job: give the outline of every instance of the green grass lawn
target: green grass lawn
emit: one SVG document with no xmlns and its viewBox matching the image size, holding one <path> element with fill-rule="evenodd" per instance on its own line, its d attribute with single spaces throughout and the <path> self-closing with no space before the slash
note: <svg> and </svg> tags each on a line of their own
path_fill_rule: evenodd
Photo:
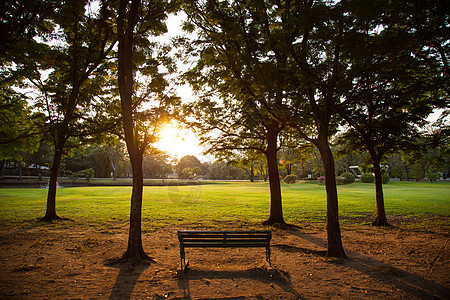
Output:
<svg viewBox="0 0 450 300">
<path fill-rule="evenodd" d="M 231 183 L 226 182 L 218 184 L 211 184 L 188 186 L 144 186 L 143 223 L 145 228 L 152 228 L 170 225 L 218 227 L 228 223 L 234 226 L 255 226 L 268 218 L 270 197 L 268 183 L 260 182 L 256 183 L 242 182 Z M 130 186 L 110 186 L 108 187 L 78 187 L 57 189 L 57 211 L 58 215 L 89 226 L 111 223 L 123 224 L 128 221 L 131 190 Z M 384 188 L 386 212 L 389 218 L 397 217 L 416 218 L 422 223 L 432 220 L 446 227 L 450 211 L 450 183 L 389 182 Z M 325 222 L 326 200 L 325 188 L 314 183 L 302 182 L 290 185 L 282 184 L 283 203 L 285 220 L 291 224 L 320 223 Z M 0 189 L 0 225 L 29 222 L 45 215 L 47 189 Z M 374 184 L 357 183 L 338 187 L 340 215 L 344 224 L 366 223 L 373 218 L 376 210 Z"/>
</svg>

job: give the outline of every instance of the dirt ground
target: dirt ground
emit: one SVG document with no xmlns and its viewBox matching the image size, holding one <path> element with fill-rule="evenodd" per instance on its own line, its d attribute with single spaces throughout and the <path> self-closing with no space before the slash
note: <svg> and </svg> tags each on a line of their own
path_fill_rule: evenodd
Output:
<svg viewBox="0 0 450 300">
<path fill-rule="evenodd" d="M 324 258 L 326 247 L 326 230 L 317 226 L 293 227 L 288 229 L 272 228 L 272 269 L 265 262 L 265 249 L 188 249 L 186 255 L 190 262 L 190 270 L 184 276 L 176 275 L 180 267 L 179 246 L 177 238 L 177 229 L 189 229 L 188 225 L 181 228 L 163 228 L 143 234 L 144 249 L 154 258 L 155 263 L 133 267 L 127 264 L 112 266 L 105 264 L 109 259 L 117 257 L 124 253 L 127 241 L 127 226 L 122 226 L 114 231 L 83 227 L 72 221 L 64 221 L 53 224 L 33 224 L 0 228 L 0 250 L 1 256 L 0 299 L 337 299 L 450 299 L 449 231 L 442 229 L 409 229 L 397 226 L 387 229 L 368 226 L 348 226 L 342 228 L 343 242 L 349 259 L 341 260 Z M 223 229 L 244 229 L 231 227 Z"/>
</svg>

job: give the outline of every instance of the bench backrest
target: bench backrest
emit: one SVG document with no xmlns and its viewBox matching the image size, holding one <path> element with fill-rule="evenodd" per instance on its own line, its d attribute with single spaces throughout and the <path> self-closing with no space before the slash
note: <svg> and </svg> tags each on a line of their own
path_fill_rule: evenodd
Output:
<svg viewBox="0 0 450 300">
<path fill-rule="evenodd" d="M 188 230 L 178 230 L 178 236 L 181 248 L 196 247 L 270 247 L 271 231 L 210 231 Z"/>
</svg>

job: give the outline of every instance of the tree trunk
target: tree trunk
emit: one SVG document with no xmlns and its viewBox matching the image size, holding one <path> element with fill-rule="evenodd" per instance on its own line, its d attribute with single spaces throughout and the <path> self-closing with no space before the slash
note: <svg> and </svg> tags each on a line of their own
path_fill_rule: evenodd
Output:
<svg viewBox="0 0 450 300">
<path fill-rule="evenodd" d="M 338 205 L 338 199 L 335 174 L 334 158 L 328 143 L 327 137 L 324 136 L 317 141 L 316 145 L 320 152 L 324 168 L 325 176 L 325 183 L 327 198 L 327 236 L 328 242 L 327 257 L 346 257 L 342 242 L 339 222 Z"/>
<path fill-rule="evenodd" d="M 278 122 L 273 121 L 269 126 L 267 137 L 267 149 L 265 153 L 267 160 L 269 180 L 270 193 L 271 199 L 270 210 L 270 214 L 269 219 L 263 222 L 263 224 L 268 225 L 272 225 L 277 223 L 282 224 L 286 224 L 283 217 L 282 205 L 281 188 L 279 176 L 278 166 L 277 151 L 277 142 L 279 126 Z"/>
<path fill-rule="evenodd" d="M 162 171 L 162 181 L 164 184 L 165 180 L 165 166 L 163 166 Z"/>
<path fill-rule="evenodd" d="M 6 164 L 6 159 L 5 159 L 1 161 L 0 172 L 0 178 L 4 178 L 5 174 Z"/>
<path fill-rule="evenodd" d="M 119 154 L 119 150 L 120 144 L 117 144 L 114 149 L 113 158 L 111 158 L 111 163 L 113 170 L 113 181 L 116 181 L 117 177 L 118 168 Z"/>
<path fill-rule="evenodd" d="M 22 180 L 23 175 L 22 177 L 23 170 L 23 163 L 21 162 L 19 162 L 19 181 L 23 181 Z"/>
<path fill-rule="evenodd" d="M 250 181 L 250 182 L 254 182 L 254 173 L 253 166 L 250 166 L 248 173 Z"/>
<path fill-rule="evenodd" d="M 56 211 L 56 199 L 57 185 L 58 175 L 60 167 L 62 155 L 62 147 L 56 146 L 53 161 L 51 168 L 51 170 L 48 191 L 47 200 L 46 215 L 40 220 L 47 222 L 51 222 L 55 220 L 60 220 L 61 218 L 57 216 Z"/>
<path fill-rule="evenodd" d="M 142 234 L 141 230 L 142 212 L 143 186 L 143 173 L 142 169 L 143 157 L 140 153 L 136 153 L 130 156 L 131 164 L 132 164 L 133 182 L 130 212 L 130 220 L 128 242 L 127 250 L 122 257 L 123 261 L 133 260 L 134 264 L 143 260 L 152 260 L 144 251 L 142 243 Z"/>
<path fill-rule="evenodd" d="M 289 162 L 286 166 L 287 175 L 291 175 L 292 173 L 292 164 L 290 163 Z"/>
<path fill-rule="evenodd" d="M 118 48 L 118 82 L 121 101 L 122 116 L 125 139 L 132 166 L 133 182 L 133 186 L 131 199 L 130 222 L 128 245 L 127 250 L 117 263 L 131 261 L 134 263 L 138 263 L 143 260 L 151 260 L 143 250 L 141 232 L 142 197 L 143 195 L 143 172 L 142 167 L 144 150 L 139 147 L 145 148 L 145 143 L 139 146 L 138 138 L 135 132 L 133 117 L 133 86 L 134 82 L 133 75 L 133 38 L 134 30 L 138 17 L 138 11 L 140 4 L 140 0 L 132 0 L 128 11 L 128 0 L 120 0 L 118 23 L 118 32 L 120 36 Z"/>
<path fill-rule="evenodd" d="M 373 163 L 375 178 L 376 199 L 377 211 L 377 216 L 375 220 L 372 224 L 374 226 L 389 226 L 386 215 L 385 210 L 384 203 L 384 199 L 382 183 L 382 174 L 381 170 L 380 161 L 379 159 L 374 158 Z"/>
</svg>

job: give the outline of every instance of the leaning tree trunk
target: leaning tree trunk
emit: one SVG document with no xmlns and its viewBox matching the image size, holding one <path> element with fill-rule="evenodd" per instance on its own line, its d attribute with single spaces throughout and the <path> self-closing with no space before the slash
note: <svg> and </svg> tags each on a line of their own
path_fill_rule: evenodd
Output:
<svg viewBox="0 0 450 300">
<path fill-rule="evenodd" d="M 274 121 L 269 127 L 267 138 L 267 149 L 265 153 L 267 160 L 269 180 L 270 194 L 271 198 L 270 207 L 270 214 L 269 219 L 262 223 L 266 225 L 281 224 L 285 224 L 282 207 L 281 187 L 280 182 L 278 169 L 277 148 L 277 141 L 279 126 L 278 122 Z"/>
<path fill-rule="evenodd" d="M 57 185 L 58 175 L 60 167 L 62 155 L 63 151 L 60 146 L 56 146 L 53 161 L 51 168 L 50 178 L 49 183 L 47 198 L 47 202 L 46 213 L 44 217 L 40 220 L 47 222 L 51 222 L 55 220 L 59 220 L 61 219 L 56 213 L 56 199 Z"/>
<path fill-rule="evenodd" d="M 374 226 L 389 226 L 386 215 L 385 210 L 384 203 L 384 199 L 382 183 L 382 174 L 381 170 L 380 161 L 379 159 L 373 159 L 373 163 L 375 179 L 376 198 L 377 212 L 377 216 L 375 220 L 372 224 Z"/>
<path fill-rule="evenodd" d="M 338 199 L 336 183 L 335 172 L 334 159 L 326 137 L 326 136 L 317 141 L 316 145 L 320 152 L 324 168 L 325 176 L 325 183 L 327 198 L 327 238 L 328 242 L 327 257 L 346 257 L 342 242 L 339 222 L 338 205 Z"/>
</svg>

